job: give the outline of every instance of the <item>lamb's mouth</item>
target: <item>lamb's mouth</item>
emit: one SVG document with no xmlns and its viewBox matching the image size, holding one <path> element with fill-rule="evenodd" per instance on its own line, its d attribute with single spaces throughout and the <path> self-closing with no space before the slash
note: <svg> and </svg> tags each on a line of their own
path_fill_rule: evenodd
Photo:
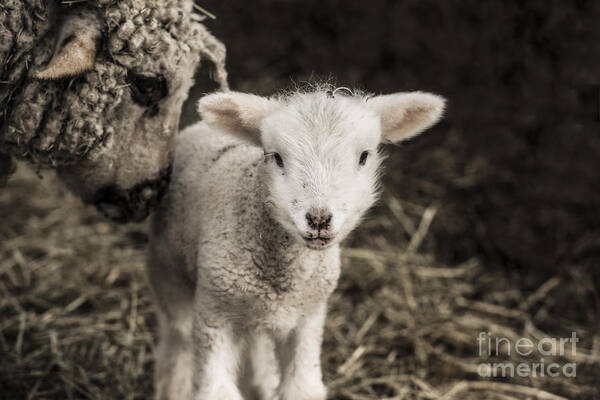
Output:
<svg viewBox="0 0 600 400">
<path fill-rule="evenodd" d="M 107 185 L 98 190 L 93 198 L 92 202 L 103 215 L 115 222 L 123 223 L 130 222 L 139 222 L 145 219 L 158 204 L 167 191 L 171 174 L 171 165 L 160 172 L 158 178 L 139 183 L 128 189 L 123 189 L 116 185 Z"/>
<path fill-rule="evenodd" d="M 335 236 L 322 236 L 318 235 L 320 236 L 303 236 L 304 241 L 306 242 L 309 247 L 314 248 L 323 248 L 328 245 L 333 241 L 334 237 Z"/>
</svg>

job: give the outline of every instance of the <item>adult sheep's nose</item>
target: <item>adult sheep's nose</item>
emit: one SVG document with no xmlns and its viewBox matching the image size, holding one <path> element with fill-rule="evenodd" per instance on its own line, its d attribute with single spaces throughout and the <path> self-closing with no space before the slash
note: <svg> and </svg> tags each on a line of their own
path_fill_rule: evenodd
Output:
<svg viewBox="0 0 600 400">
<path fill-rule="evenodd" d="M 305 215 L 309 227 L 315 230 L 325 230 L 329 229 L 331 222 L 332 218 L 332 214 L 329 210 L 322 208 L 311 208 Z"/>
<path fill-rule="evenodd" d="M 124 223 L 127 222 L 138 222 L 142 220 L 149 214 L 151 206 L 156 205 L 157 201 L 158 191 L 148 184 L 136 186 L 129 190 L 124 190 L 115 185 L 111 185 L 104 187 L 97 192 L 93 201 L 99 210 L 108 218 L 116 222 Z"/>
</svg>

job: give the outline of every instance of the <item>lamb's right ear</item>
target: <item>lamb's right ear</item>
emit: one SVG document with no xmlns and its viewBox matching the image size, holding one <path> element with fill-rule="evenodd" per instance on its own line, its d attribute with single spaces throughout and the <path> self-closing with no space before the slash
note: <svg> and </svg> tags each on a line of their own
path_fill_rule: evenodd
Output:
<svg viewBox="0 0 600 400">
<path fill-rule="evenodd" d="M 33 74 L 34 78 L 42 80 L 54 80 L 76 76 L 88 71 L 94 66 L 96 54 L 101 36 L 102 30 L 102 24 L 99 17 L 95 14 L 91 12 L 84 12 L 69 16 L 65 19 L 57 36 L 54 55 L 47 66 L 43 69 L 38 71 Z"/>
<path fill-rule="evenodd" d="M 202 97 L 198 104 L 198 110 L 202 117 L 203 121 L 210 125 L 221 128 L 229 132 L 252 142 L 260 146 L 260 126 L 264 118 L 275 108 L 276 102 L 260 96 L 238 92 L 219 92 Z"/>
<path fill-rule="evenodd" d="M 386 95 L 376 96 L 370 99 L 367 104 L 380 116 L 382 133 L 384 142 L 393 143 L 397 143 L 415 136 L 419 134 L 436 123 L 442 117 L 446 102 L 443 97 L 429 93 L 417 92 L 406 92 Z"/>
</svg>

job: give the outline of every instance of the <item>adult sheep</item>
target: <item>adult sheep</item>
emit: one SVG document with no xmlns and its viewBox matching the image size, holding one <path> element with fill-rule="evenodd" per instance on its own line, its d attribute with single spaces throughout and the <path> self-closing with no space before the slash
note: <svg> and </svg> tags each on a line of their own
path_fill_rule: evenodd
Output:
<svg viewBox="0 0 600 400">
<path fill-rule="evenodd" d="M 215 63 L 215 78 L 223 89 L 227 87 L 224 65 L 225 47 L 200 24 L 201 17 L 192 13 L 192 0 L 96 0 L 80 1 L 4 0 L 0 7 L 0 154 L 0 185 L 11 171 L 11 156 L 44 167 L 54 168 L 68 187 L 86 202 L 94 204 L 109 218 L 122 222 L 143 220 L 166 191 L 174 150 L 174 144 L 182 105 L 193 82 L 193 74 L 201 58 Z"/>
</svg>

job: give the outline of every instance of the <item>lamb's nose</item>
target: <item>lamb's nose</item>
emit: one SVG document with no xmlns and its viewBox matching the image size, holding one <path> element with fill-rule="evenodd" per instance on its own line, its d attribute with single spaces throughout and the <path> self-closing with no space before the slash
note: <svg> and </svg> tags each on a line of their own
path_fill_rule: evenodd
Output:
<svg viewBox="0 0 600 400">
<path fill-rule="evenodd" d="M 332 218 L 332 213 L 325 209 L 311 209 L 306 214 L 306 219 L 308 224 L 310 228 L 317 230 L 324 230 L 329 229 Z"/>
</svg>

